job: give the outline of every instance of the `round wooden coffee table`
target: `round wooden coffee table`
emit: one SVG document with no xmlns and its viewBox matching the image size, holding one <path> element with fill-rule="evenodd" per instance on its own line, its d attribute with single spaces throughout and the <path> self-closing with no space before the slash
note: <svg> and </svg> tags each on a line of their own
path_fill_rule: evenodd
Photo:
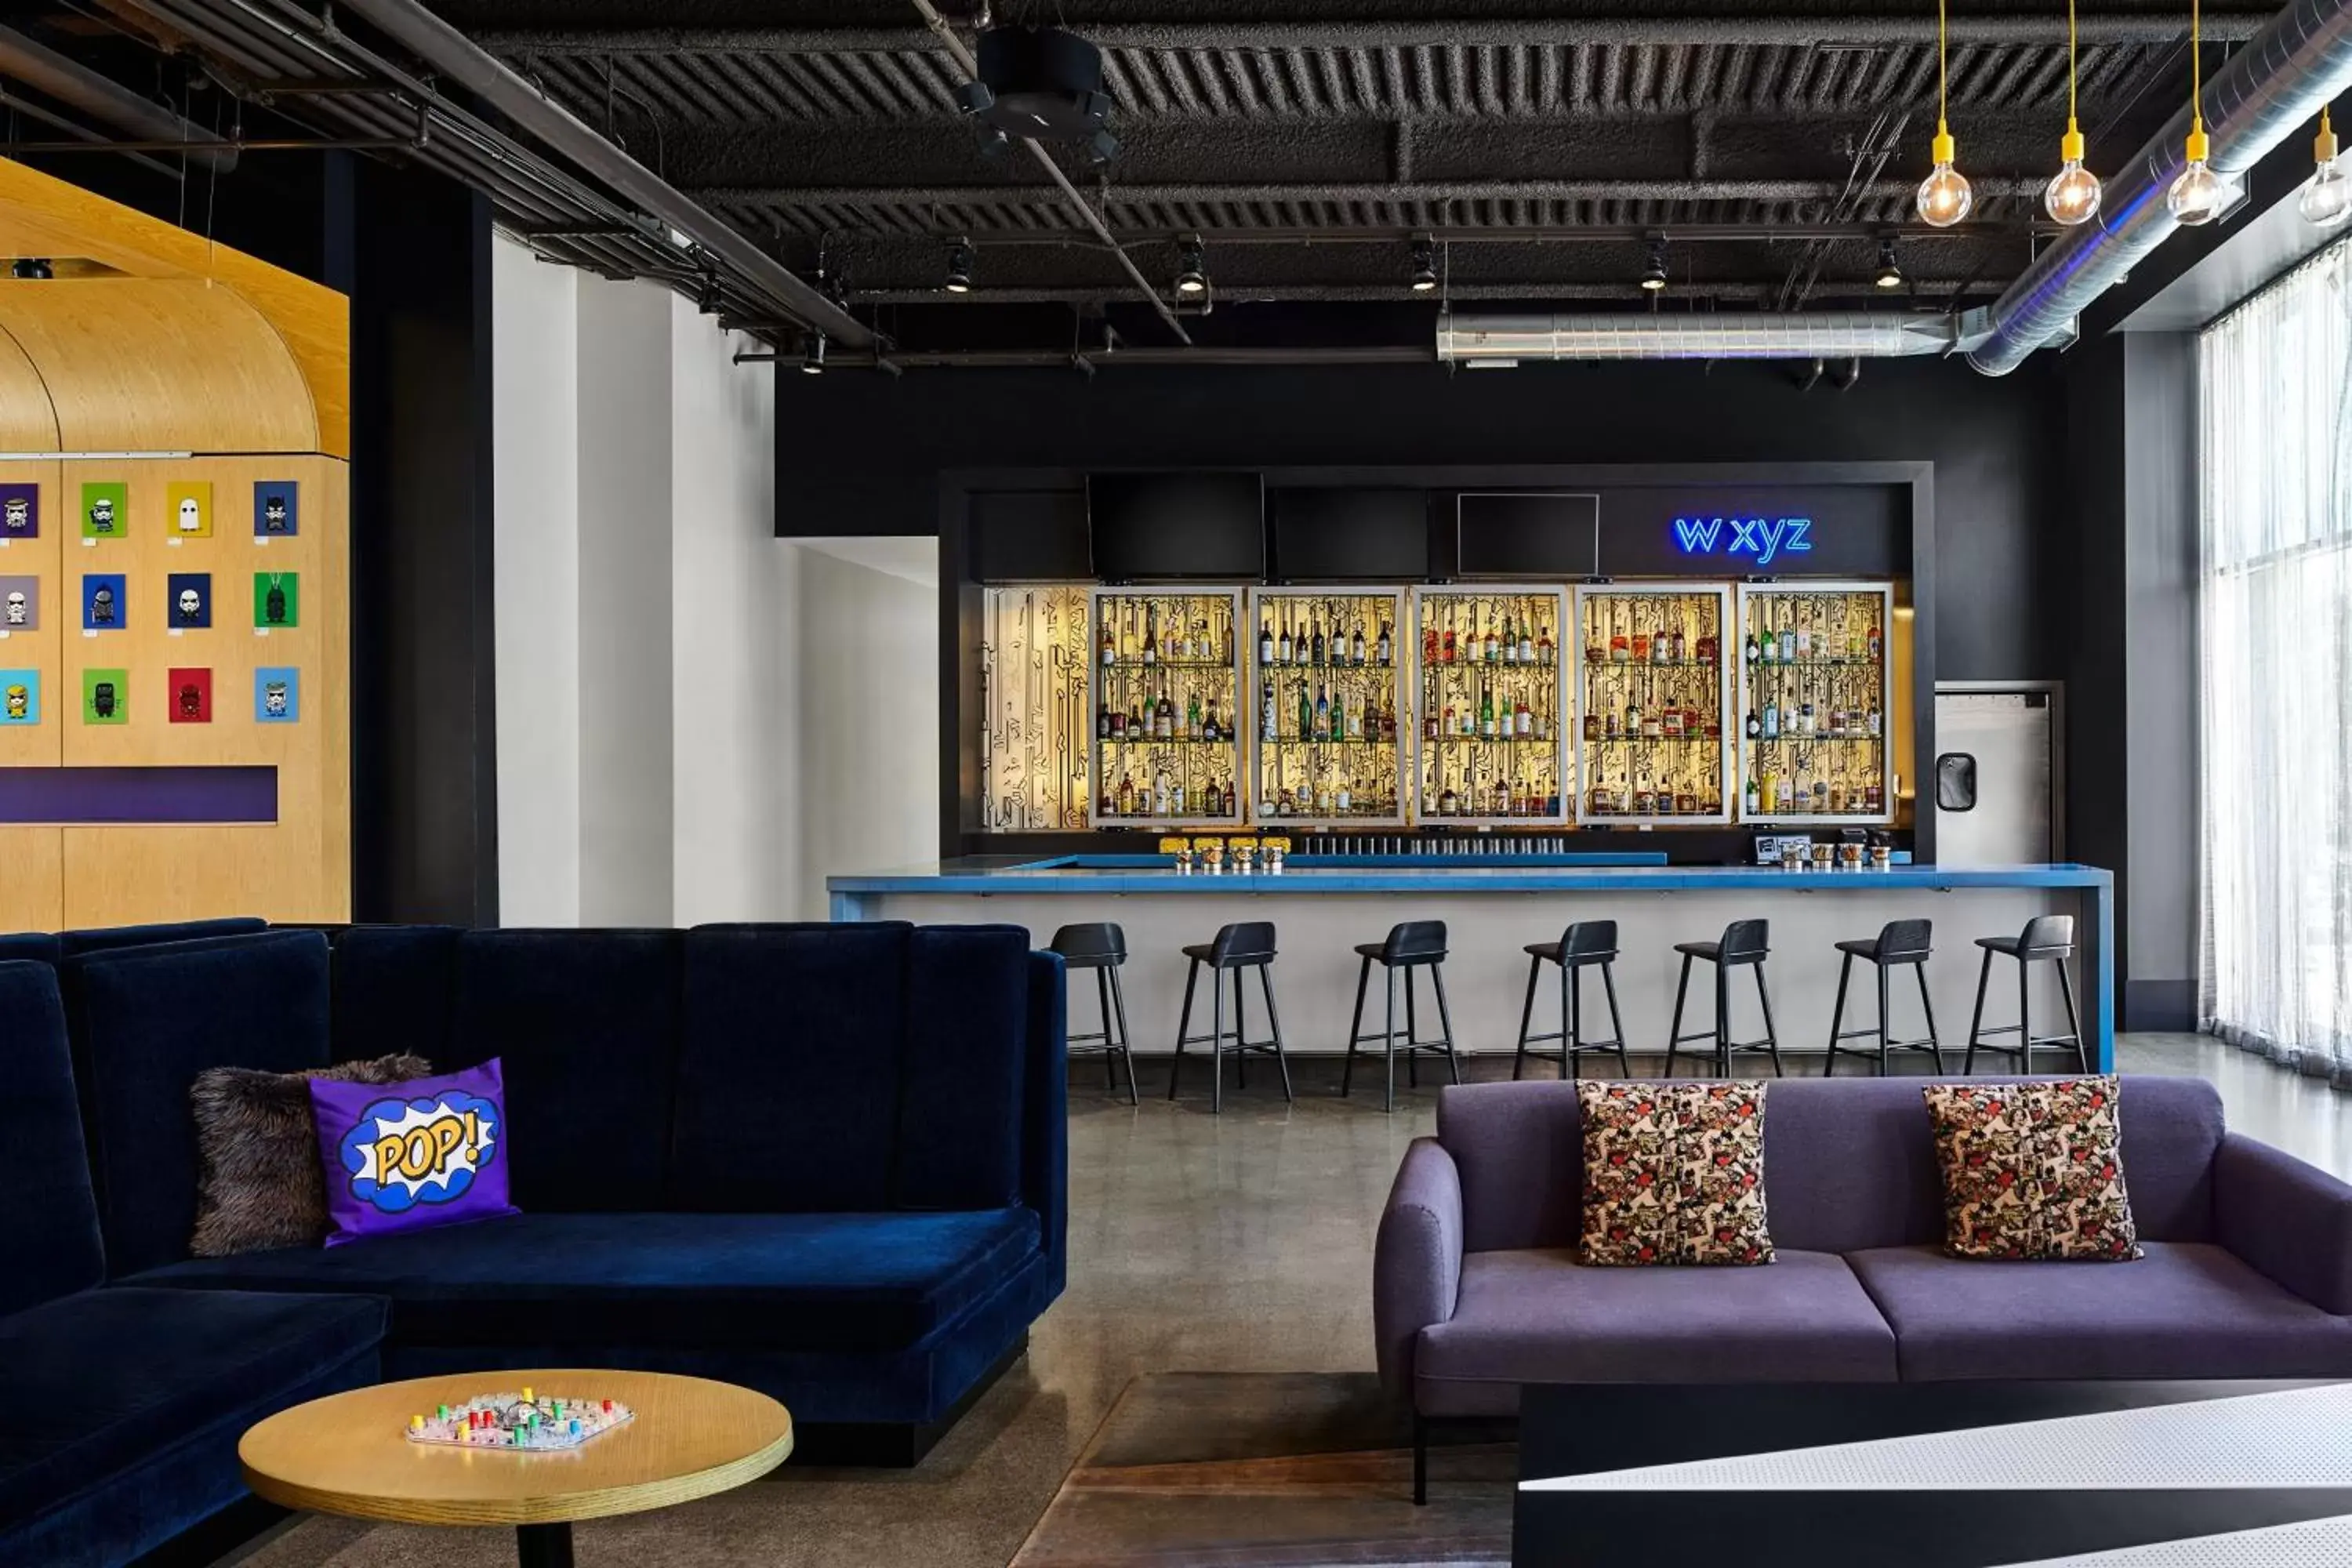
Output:
<svg viewBox="0 0 2352 1568">
<path fill-rule="evenodd" d="M 656 1510 L 730 1489 L 774 1469 L 793 1450 L 793 1424 L 786 1408 L 765 1394 L 717 1381 L 655 1373 L 538 1369 L 439 1376 L 383 1384 L 324 1397 L 278 1414 L 249 1428 L 238 1446 L 245 1480 L 255 1493 L 280 1506 L 373 1520 L 435 1525 L 513 1525 L 523 1568 L 571 1568 L 572 1521 Z M 481 1395 L 529 1386 L 539 1394 L 620 1401 L 635 1411 L 635 1420 L 571 1450 L 521 1451 L 414 1444 L 404 1436 L 412 1416 Z"/>
</svg>

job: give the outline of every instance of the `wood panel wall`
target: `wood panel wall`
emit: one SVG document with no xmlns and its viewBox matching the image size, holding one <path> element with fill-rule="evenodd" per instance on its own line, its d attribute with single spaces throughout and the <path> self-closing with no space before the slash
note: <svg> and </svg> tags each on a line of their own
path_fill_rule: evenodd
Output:
<svg viewBox="0 0 2352 1568">
<path fill-rule="evenodd" d="M 0 930 L 46 930 L 236 914 L 323 923 L 349 919 L 351 901 L 348 312 L 341 296 L 0 160 L 0 253 L 89 258 L 137 273 L 0 280 L 0 483 L 38 486 L 39 536 L 0 542 L 0 576 L 39 580 L 39 629 L 0 629 L 0 670 L 38 671 L 42 710 L 38 724 L 0 724 L 0 768 L 266 767 L 276 771 L 275 822 L 0 826 Z M 81 487 L 96 481 L 127 485 L 129 504 L 114 538 L 84 539 Z M 286 666 L 299 671 L 296 721 L 268 724 L 257 718 L 256 669 Z M 85 575 L 119 573 L 126 585 L 118 628 L 86 632 L 82 611 Z M 256 535 L 256 483 L 298 486 L 297 532 Z M 121 670 L 125 723 L 89 723 L 83 709 L 86 670 Z M 169 581 L 175 573 L 210 576 L 210 626 L 173 626 Z M 277 573 L 295 581 L 298 624 L 257 628 L 256 578 Z M 173 668 L 210 671 L 210 721 L 173 722 Z M 169 486 L 210 485 L 209 533 L 192 537 L 176 527 Z"/>
</svg>

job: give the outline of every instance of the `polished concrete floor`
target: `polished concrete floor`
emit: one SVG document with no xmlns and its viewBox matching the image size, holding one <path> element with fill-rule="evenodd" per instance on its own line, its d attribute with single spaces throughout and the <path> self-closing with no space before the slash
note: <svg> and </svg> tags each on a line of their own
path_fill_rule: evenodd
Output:
<svg viewBox="0 0 2352 1568">
<path fill-rule="evenodd" d="M 1111 1101 L 1089 1075 L 1072 1090 L 1070 1272 L 1068 1291 L 1035 1329 L 1029 1357 L 992 1391 L 920 1468 L 906 1472 L 782 1470 L 773 1479 L 666 1513 L 585 1524 L 578 1530 L 579 1562 L 587 1565 L 736 1564 L 999 1568 L 1010 1559 L 1122 1386 L 1137 1373 L 1166 1370 L 1320 1371 L 1368 1368 L 1372 1363 L 1369 1286 L 1372 1237 L 1391 1176 L 1409 1140 L 1433 1129 L 1435 1089 L 1424 1086 L 1385 1117 L 1374 1099 L 1337 1100 L 1328 1064 L 1301 1066 L 1298 1105 L 1286 1110 L 1269 1077 L 1254 1072 L 1247 1092 L 1228 1092 L 1224 1115 L 1209 1117 L 1203 1079 L 1174 1105 L 1164 1100 L 1165 1066 L 1146 1063 L 1141 1107 Z M 2232 1125 L 2352 1178 L 2352 1098 L 2194 1036 L 2131 1036 L 2119 1045 L 2125 1071 L 2202 1074 L 2220 1085 Z M 262 1543 L 247 1560 L 259 1568 L 363 1568 L 510 1563 L 512 1544 L 494 1531 L 425 1531 L 310 1519 Z M 1480 1061 L 1477 1077 L 1508 1065 Z"/>
</svg>

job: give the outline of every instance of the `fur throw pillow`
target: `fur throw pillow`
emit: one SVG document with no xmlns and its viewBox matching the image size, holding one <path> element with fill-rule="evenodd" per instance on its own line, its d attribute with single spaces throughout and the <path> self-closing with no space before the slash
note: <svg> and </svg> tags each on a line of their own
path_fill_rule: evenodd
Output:
<svg viewBox="0 0 2352 1568">
<path fill-rule="evenodd" d="M 222 1257 L 268 1249 L 322 1246 L 329 1227 L 309 1079 L 380 1085 L 430 1076 L 432 1065 L 415 1056 L 397 1055 L 303 1072 L 282 1074 L 233 1067 L 211 1068 L 197 1075 L 191 1090 L 199 1158 L 196 1218 L 189 1249 L 194 1257 Z"/>
</svg>

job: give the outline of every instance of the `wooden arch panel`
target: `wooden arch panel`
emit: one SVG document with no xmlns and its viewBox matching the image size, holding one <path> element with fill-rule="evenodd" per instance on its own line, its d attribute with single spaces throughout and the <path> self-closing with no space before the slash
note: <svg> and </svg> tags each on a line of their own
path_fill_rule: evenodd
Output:
<svg viewBox="0 0 2352 1568">
<path fill-rule="evenodd" d="M 306 452 L 319 450 L 319 426 L 309 386 L 285 342 L 257 310 L 233 290 L 194 279 L 102 278 L 12 282 L 0 287 L 0 326 L 38 374 L 55 414 L 52 448 L 71 451 L 166 450 Z"/>
<path fill-rule="evenodd" d="M 15 338 L 0 334 L 0 450 L 17 452 L 47 452 L 60 449 L 57 416 L 41 375 Z"/>
</svg>

